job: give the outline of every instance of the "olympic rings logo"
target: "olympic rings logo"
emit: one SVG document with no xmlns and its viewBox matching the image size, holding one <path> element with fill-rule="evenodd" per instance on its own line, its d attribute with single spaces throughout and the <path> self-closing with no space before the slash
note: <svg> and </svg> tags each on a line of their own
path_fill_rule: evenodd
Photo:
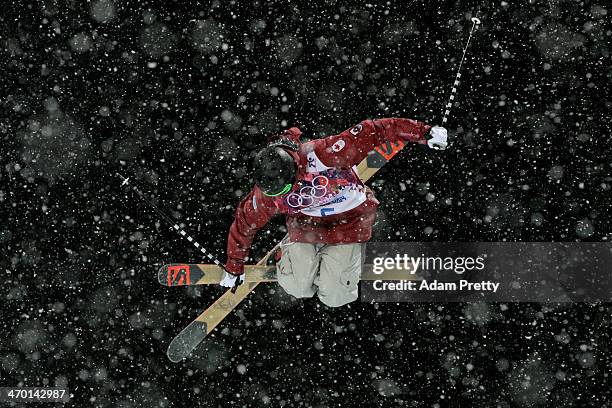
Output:
<svg viewBox="0 0 612 408">
<path fill-rule="evenodd" d="M 306 207 L 315 204 L 315 200 L 323 197 L 327 194 L 329 181 L 327 177 L 320 175 L 312 178 L 312 185 L 302 187 L 299 191 L 299 193 L 292 193 L 288 195 L 286 201 L 289 206 L 293 208 Z"/>
</svg>

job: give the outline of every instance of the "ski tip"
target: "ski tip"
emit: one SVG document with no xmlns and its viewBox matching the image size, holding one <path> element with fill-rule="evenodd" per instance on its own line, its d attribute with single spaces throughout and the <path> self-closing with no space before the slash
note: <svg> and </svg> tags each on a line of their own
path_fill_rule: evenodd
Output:
<svg viewBox="0 0 612 408">
<path fill-rule="evenodd" d="M 176 350 L 173 350 L 169 347 L 167 351 L 167 356 L 169 360 L 173 363 L 178 363 L 185 359 L 188 356 L 182 354 Z"/>
<path fill-rule="evenodd" d="M 174 363 L 178 363 L 190 355 L 195 348 L 206 338 L 208 332 L 206 323 L 198 321 L 193 321 L 172 340 L 167 350 L 167 355 L 170 361 Z"/>
<path fill-rule="evenodd" d="M 159 283 L 165 286 L 183 286 L 191 284 L 191 266 L 188 264 L 169 264 L 161 267 L 158 271 L 158 279 Z"/>
</svg>

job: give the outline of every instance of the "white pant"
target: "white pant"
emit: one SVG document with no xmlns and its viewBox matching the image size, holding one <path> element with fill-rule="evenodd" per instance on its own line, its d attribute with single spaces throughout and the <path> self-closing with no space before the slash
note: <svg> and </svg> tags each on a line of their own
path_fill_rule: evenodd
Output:
<svg viewBox="0 0 612 408">
<path fill-rule="evenodd" d="M 282 257 L 277 265 L 278 283 L 286 292 L 298 298 L 311 297 L 316 293 L 321 301 L 329 307 L 339 307 L 356 300 L 358 296 L 358 283 L 360 278 L 364 247 L 366 243 L 342 244 L 335 245 L 329 244 L 314 244 L 284 241 L 281 244 Z"/>
</svg>

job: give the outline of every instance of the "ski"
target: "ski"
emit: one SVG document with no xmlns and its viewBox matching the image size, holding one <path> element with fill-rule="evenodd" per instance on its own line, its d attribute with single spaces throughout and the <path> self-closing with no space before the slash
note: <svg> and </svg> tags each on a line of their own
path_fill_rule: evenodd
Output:
<svg viewBox="0 0 612 408">
<path fill-rule="evenodd" d="M 258 282 L 246 282 L 240 285 L 233 294 L 230 288 L 176 336 L 173 339 L 167 349 L 167 355 L 171 362 L 177 363 L 187 357 L 226 316 L 258 285 Z M 264 266 L 273 253 L 280 247 L 280 240 L 274 248 L 267 253 L 255 266 Z"/>
<path fill-rule="evenodd" d="M 169 264 L 161 267 L 158 272 L 159 283 L 166 286 L 188 286 L 212 284 L 218 284 L 223 277 L 224 271 L 221 267 L 214 264 Z M 385 280 L 412 280 L 416 279 L 416 275 L 412 274 L 412 271 L 407 269 L 387 269 L 381 274 L 373 273 L 373 264 L 364 264 L 362 270 L 362 274 L 360 280 L 364 281 Z M 273 282 L 277 281 L 276 268 L 274 265 L 245 265 L 245 282 L 250 283 Z"/>
<path fill-rule="evenodd" d="M 247 282 L 238 287 L 234 294 L 229 289 L 215 302 L 204 311 L 172 340 L 167 351 L 168 358 L 173 362 L 178 362 L 186 358 L 231 311 L 254 290 L 261 281 Z M 406 143 L 402 141 L 395 142 L 385 142 L 368 153 L 367 157 L 361 161 L 357 167 L 357 172 L 362 181 L 366 182 L 392 158 L 405 147 Z M 280 241 L 267 255 L 258 262 L 256 266 L 264 267 L 268 259 L 279 247 Z"/>
</svg>

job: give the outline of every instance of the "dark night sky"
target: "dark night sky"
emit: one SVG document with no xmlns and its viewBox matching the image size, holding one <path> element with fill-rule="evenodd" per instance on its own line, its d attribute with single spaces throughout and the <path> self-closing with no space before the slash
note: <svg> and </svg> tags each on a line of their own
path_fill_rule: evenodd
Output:
<svg viewBox="0 0 612 408">
<path fill-rule="evenodd" d="M 44 0 L 6 3 L 0 20 L 2 165 L 0 169 L 1 314 L 0 385 L 67 385 L 75 395 L 72 406 L 120 407 L 159 406 L 278 406 L 297 407 L 366 406 L 454 407 L 463 406 L 604 406 L 611 401 L 610 306 L 606 304 L 354 304 L 340 309 L 325 308 L 315 299 L 295 301 L 274 285 L 261 286 L 188 361 L 175 365 L 166 360 L 165 349 L 172 338 L 224 291 L 219 287 L 171 289 L 158 286 L 155 272 L 161 263 L 201 261 L 198 251 L 175 234 L 129 191 L 122 190 L 115 171 L 130 177 L 205 246 L 224 259 L 226 235 L 236 205 L 252 186 L 250 159 L 273 132 L 294 125 L 304 126 L 314 138 L 337 133 L 367 118 L 402 116 L 439 124 L 475 13 L 483 20 L 469 50 L 456 103 L 447 127 L 454 143 L 442 154 L 420 146 L 404 150 L 370 182 L 381 203 L 374 239 L 378 241 L 612 241 L 610 214 L 612 154 L 610 148 L 612 8 L 603 1 L 389 2 L 331 1 L 300 3 L 281 1 L 224 1 Z M 252 254 L 256 260 L 285 234 L 279 218 L 260 233 Z"/>
</svg>

